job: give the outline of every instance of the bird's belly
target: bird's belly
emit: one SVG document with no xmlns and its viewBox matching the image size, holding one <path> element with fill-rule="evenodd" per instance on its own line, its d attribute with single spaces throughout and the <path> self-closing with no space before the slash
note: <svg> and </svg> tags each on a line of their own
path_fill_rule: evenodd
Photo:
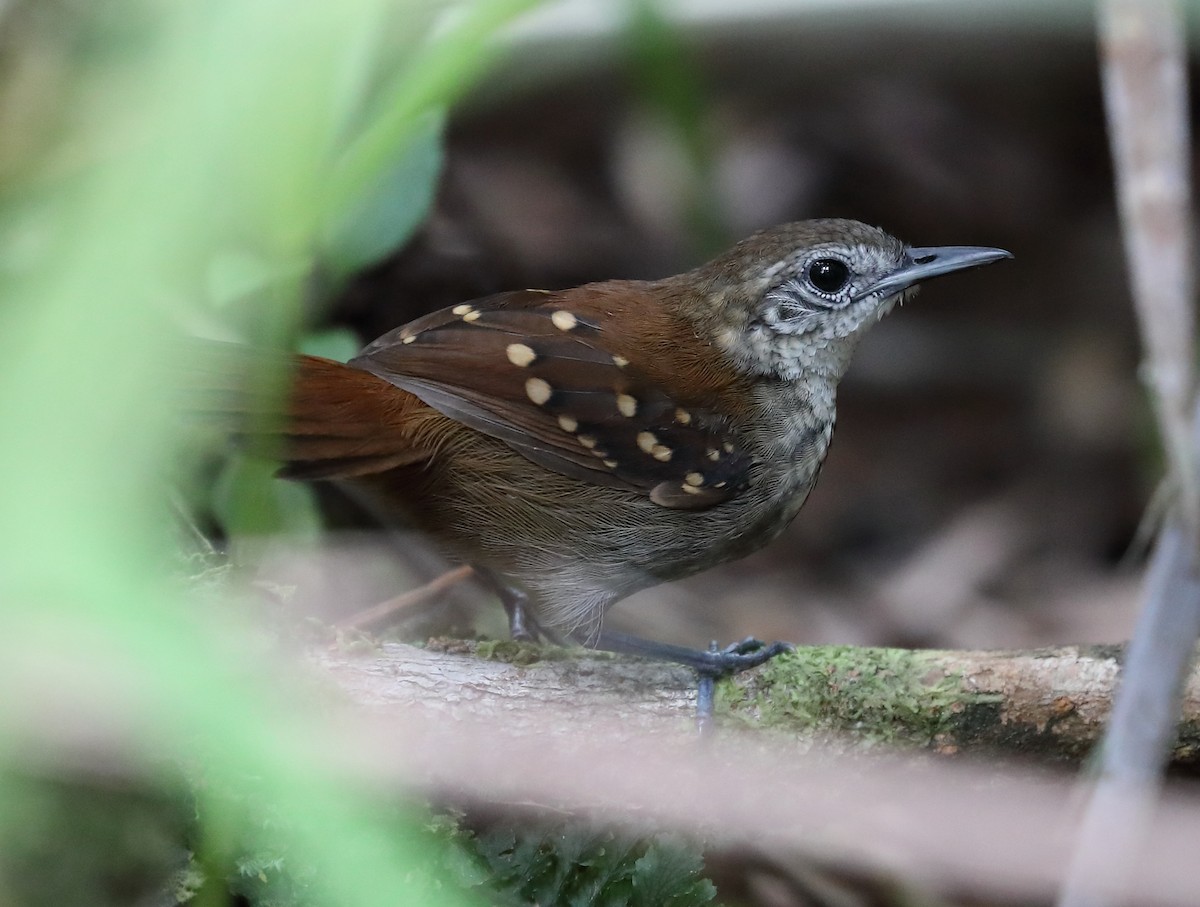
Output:
<svg viewBox="0 0 1200 907">
<path fill-rule="evenodd" d="M 680 510 L 661 507 L 644 495 L 594 485 L 532 467 L 527 461 L 488 439 L 471 453 L 477 465 L 485 452 L 492 470 L 482 482 L 479 470 L 457 470 L 452 457 L 446 457 L 439 472 L 411 469 L 405 481 L 421 493 L 394 501 L 394 509 L 427 532 L 454 557 L 491 569 L 530 592 L 538 616 L 547 624 L 565 629 L 593 624 L 610 604 L 639 590 L 749 555 L 778 536 L 799 510 L 812 483 L 820 459 L 809 455 L 755 470 L 750 486 L 735 498 L 706 510 Z"/>
</svg>

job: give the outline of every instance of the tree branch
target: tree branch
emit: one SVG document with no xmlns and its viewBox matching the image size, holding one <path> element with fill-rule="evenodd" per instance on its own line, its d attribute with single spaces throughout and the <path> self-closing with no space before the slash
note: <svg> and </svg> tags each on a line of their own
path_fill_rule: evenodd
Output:
<svg viewBox="0 0 1200 907">
<path fill-rule="evenodd" d="M 841 647 L 813 647 L 780 657 L 766 666 L 720 683 L 718 694 L 718 721 L 767 728 L 785 735 L 828 738 L 825 742 L 848 749 L 887 743 L 928 748 L 944 753 L 995 753 L 1057 761 L 1081 759 L 1100 738 L 1120 671 L 1121 650 L 1116 647 L 1062 647 L 1023 652 L 923 651 Z M 389 642 L 366 654 L 353 654 L 336 647 L 313 652 L 313 657 L 356 703 L 378 709 L 414 709 L 451 720 L 505 715 L 506 726 L 518 734 L 524 724 L 544 730 L 544 710 L 555 707 L 582 723 L 597 719 L 617 726 L 632 739 L 652 733 L 692 734 L 696 694 L 696 676 L 684 668 L 582 650 L 567 650 L 505 642 L 474 643 L 440 640 L 423 649 Z M 1176 765 L 1200 764 L 1200 672 L 1192 672 L 1185 691 L 1183 720 L 1171 754 Z"/>
</svg>

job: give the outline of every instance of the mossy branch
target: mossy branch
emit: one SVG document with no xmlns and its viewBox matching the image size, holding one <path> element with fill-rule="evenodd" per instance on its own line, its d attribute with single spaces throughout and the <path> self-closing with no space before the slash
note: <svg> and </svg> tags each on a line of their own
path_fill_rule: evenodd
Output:
<svg viewBox="0 0 1200 907">
<path fill-rule="evenodd" d="M 1026 651 L 981 652 L 809 646 L 718 685 L 718 722 L 768 729 L 773 733 L 855 750 L 889 744 L 935 750 L 947 754 L 998 754 L 1060 762 L 1081 760 L 1099 740 L 1122 664 L 1119 647 L 1063 647 Z M 353 655 L 340 647 L 314 652 L 314 656 L 355 702 L 377 708 L 410 708 L 457 717 L 504 715 L 514 732 L 545 718 L 545 709 L 557 707 L 581 723 L 593 718 L 618 722 L 632 738 L 649 732 L 690 733 L 695 709 L 695 677 L 688 669 L 599 653 L 508 643 L 442 642 L 420 648 L 391 642 Z M 1172 756 L 1176 765 L 1200 763 L 1200 673 L 1192 674 L 1185 693 L 1183 716 Z"/>
</svg>

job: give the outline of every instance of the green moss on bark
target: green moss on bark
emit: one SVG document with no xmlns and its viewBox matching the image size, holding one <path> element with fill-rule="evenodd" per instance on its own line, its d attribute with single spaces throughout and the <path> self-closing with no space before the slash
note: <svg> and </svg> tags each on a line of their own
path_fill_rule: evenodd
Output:
<svg viewBox="0 0 1200 907">
<path fill-rule="evenodd" d="M 756 727 L 806 729 L 813 733 L 851 733 L 865 745 L 882 744 L 926 747 L 955 738 L 964 721 L 971 721 L 976 709 L 996 710 L 1000 697 L 965 693 L 960 676 L 947 672 L 926 653 L 899 649 L 842 647 L 805 647 L 772 660 L 759 671 L 724 681 L 718 688 L 718 710 Z"/>
</svg>

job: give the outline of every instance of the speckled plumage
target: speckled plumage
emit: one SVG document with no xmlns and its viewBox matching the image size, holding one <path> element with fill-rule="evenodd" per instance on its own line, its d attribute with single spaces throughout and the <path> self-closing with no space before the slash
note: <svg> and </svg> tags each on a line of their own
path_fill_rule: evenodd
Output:
<svg viewBox="0 0 1200 907">
<path fill-rule="evenodd" d="M 606 608 L 629 593 L 749 554 L 775 538 L 801 508 L 829 447 L 835 418 L 836 387 L 863 332 L 913 288 L 904 275 L 927 276 L 998 259 L 1000 250 L 911 250 L 881 230 L 844 219 L 786 224 L 757 234 L 692 272 L 654 282 L 613 281 L 557 292 L 523 291 L 462 304 L 407 324 L 373 342 L 348 365 L 302 356 L 296 370 L 285 437 L 285 476 L 340 479 L 384 515 L 420 526 L 452 556 L 481 567 L 526 592 L 541 624 L 594 639 Z"/>
</svg>

